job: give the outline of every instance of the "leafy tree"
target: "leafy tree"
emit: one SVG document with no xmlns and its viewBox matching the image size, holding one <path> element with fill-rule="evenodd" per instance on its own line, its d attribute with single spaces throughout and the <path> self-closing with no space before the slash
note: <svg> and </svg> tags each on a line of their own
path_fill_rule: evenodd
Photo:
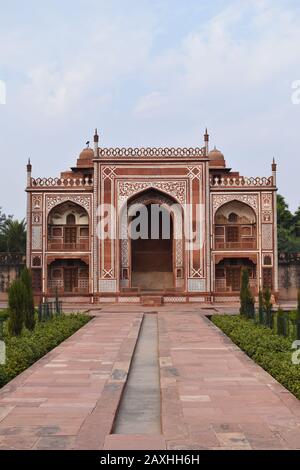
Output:
<svg viewBox="0 0 300 470">
<path fill-rule="evenodd" d="M 252 293 L 250 289 L 249 279 L 249 275 L 248 268 L 247 270 L 246 268 L 242 270 L 242 280 L 240 294 L 240 314 L 245 316 L 248 318 L 254 318 L 255 314 L 255 302 Z"/>
<path fill-rule="evenodd" d="M 293 222 L 294 228 L 294 236 L 300 239 L 300 205 L 299 207 L 295 213 L 294 216 L 294 224 Z"/>
<path fill-rule="evenodd" d="M 20 336 L 23 328 L 24 322 L 24 301 L 26 294 L 26 289 L 22 281 L 19 279 L 13 282 L 10 287 L 8 293 L 9 319 L 8 323 L 8 327 L 9 333 L 13 336 Z"/>
<path fill-rule="evenodd" d="M 26 224 L 24 219 L 21 221 L 11 219 L 7 219 L 2 226 L 0 224 L 0 232 L 2 241 L 5 245 L 5 251 L 12 253 L 25 253 L 26 249 Z"/>
<path fill-rule="evenodd" d="M 7 220 L 12 218 L 12 216 L 7 216 L 2 212 L 2 208 L 0 206 L 0 251 L 5 252 L 3 251 L 7 251 L 7 246 L 5 238 L 2 233 L 2 229 L 4 226 Z"/>
<path fill-rule="evenodd" d="M 296 212 L 294 216 L 290 211 L 286 202 L 283 196 L 279 195 L 277 197 L 277 209 L 278 231 L 278 248 L 279 252 L 287 253 L 300 252 L 300 207 Z"/>
<path fill-rule="evenodd" d="M 30 272 L 28 268 L 24 268 L 21 274 L 21 281 L 25 286 L 24 309 L 24 320 L 25 326 L 28 330 L 33 331 L 35 326 L 35 316 L 34 299 L 32 285 L 32 277 Z"/>
<path fill-rule="evenodd" d="M 291 229 L 290 228 L 293 222 L 293 216 L 289 209 L 288 205 L 285 200 L 284 197 L 279 194 L 277 196 L 277 217 L 278 225 L 283 228 L 287 229 Z"/>
</svg>

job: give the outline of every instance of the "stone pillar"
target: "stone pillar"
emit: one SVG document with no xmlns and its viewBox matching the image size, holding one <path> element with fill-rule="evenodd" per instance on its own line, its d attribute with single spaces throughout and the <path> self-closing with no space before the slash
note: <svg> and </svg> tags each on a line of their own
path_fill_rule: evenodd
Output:
<svg viewBox="0 0 300 470">
<path fill-rule="evenodd" d="M 97 129 L 95 129 L 94 142 L 94 163 L 93 186 L 93 206 L 92 210 L 91 231 L 91 268 L 90 270 L 91 274 L 91 278 L 93 299 L 94 301 L 94 296 L 99 290 L 99 242 L 97 234 L 97 228 L 99 197 L 100 192 L 99 181 L 99 162 L 97 161 L 99 158 L 99 138 L 98 134 Z"/>
<path fill-rule="evenodd" d="M 27 232 L 26 254 L 26 264 L 27 268 L 30 268 L 31 264 L 31 241 L 32 231 L 31 229 L 32 225 L 32 221 L 31 219 L 32 215 L 31 198 L 31 194 L 29 190 L 31 186 L 32 166 L 29 158 L 27 168 L 27 206 L 26 214 Z"/>
<path fill-rule="evenodd" d="M 273 159 L 272 168 L 272 172 L 273 184 L 275 188 L 274 192 L 273 193 L 273 220 L 274 226 L 273 224 L 274 238 L 274 289 L 275 293 L 278 293 L 279 289 L 278 274 L 278 236 L 277 229 L 278 231 L 277 220 L 277 189 L 276 185 L 277 175 L 277 166 L 275 162 L 275 159 Z"/>
</svg>

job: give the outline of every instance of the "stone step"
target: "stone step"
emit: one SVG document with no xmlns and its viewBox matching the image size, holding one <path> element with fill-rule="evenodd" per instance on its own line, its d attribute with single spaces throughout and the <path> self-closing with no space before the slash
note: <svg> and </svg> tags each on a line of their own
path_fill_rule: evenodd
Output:
<svg viewBox="0 0 300 470">
<path fill-rule="evenodd" d="M 164 303 L 164 299 L 162 296 L 154 295 L 143 295 L 145 296 L 141 296 L 141 302 L 142 306 L 162 306 Z"/>
</svg>

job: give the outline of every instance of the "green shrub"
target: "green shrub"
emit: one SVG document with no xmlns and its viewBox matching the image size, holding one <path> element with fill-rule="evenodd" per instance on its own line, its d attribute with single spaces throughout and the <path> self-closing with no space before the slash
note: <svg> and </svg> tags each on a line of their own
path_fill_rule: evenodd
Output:
<svg viewBox="0 0 300 470">
<path fill-rule="evenodd" d="M 28 268 L 24 268 L 21 274 L 21 282 L 25 285 L 24 304 L 24 321 L 25 327 L 31 331 L 34 330 L 35 324 L 35 316 L 34 299 L 32 285 L 32 277 L 30 272 Z"/>
<path fill-rule="evenodd" d="M 34 331 L 23 330 L 22 335 L 17 337 L 6 334 L 5 338 L 7 358 L 6 364 L 0 367 L 0 388 L 30 366 L 39 359 L 77 331 L 80 328 L 88 322 L 91 318 L 83 314 L 73 314 L 71 315 L 63 315 L 55 317 L 47 322 L 43 323 L 37 323 Z"/>
<path fill-rule="evenodd" d="M 9 316 L 9 312 L 8 309 L 3 309 L 5 310 L 1 310 L 0 313 L 0 322 L 1 320 L 3 321 L 7 320 Z"/>
<path fill-rule="evenodd" d="M 10 287 L 8 291 L 9 318 L 8 327 L 10 334 L 14 336 L 19 336 L 22 332 L 24 321 L 24 305 L 26 293 L 25 287 L 21 280 L 18 279 L 13 282 Z"/>
<path fill-rule="evenodd" d="M 252 294 L 250 289 L 249 280 L 249 273 L 247 269 L 246 268 L 242 270 L 242 278 L 240 294 L 240 314 L 243 315 L 248 318 L 254 318 L 255 314 L 255 302 Z"/>
<path fill-rule="evenodd" d="M 250 357 L 258 364 L 262 367 L 284 386 L 288 389 L 300 400 L 300 366 L 292 364 L 291 358 L 292 352 L 290 340 L 274 333 L 271 329 L 257 324 L 240 316 L 229 316 L 223 315 L 221 316 L 213 316 L 212 321 L 242 349 Z"/>
</svg>

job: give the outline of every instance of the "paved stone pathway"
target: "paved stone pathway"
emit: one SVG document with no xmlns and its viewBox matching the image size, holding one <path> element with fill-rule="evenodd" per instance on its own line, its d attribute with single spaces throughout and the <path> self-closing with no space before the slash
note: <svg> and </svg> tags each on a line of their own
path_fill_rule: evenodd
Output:
<svg viewBox="0 0 300 470">
<path fill-rule="evenodd" d="M 102 447 L 106 436 L 111 430 L 123 388 L 140 327 L 142 315 L 138 313 L 116 314 L 100 314 L 71 337 L 18 377 L 0 391 L 0 448 L 19 449 L 95 449 Z"/>
<path fill-rule="evenodd" d="M 107 306 L 89 324 L 0 391 L 0 449 L 203 449 L 300 449 L 300 402 L 244 354 L 203 315 L 210 311 L 201 311 L 200 307 L 183 305 L 158 308 L 158 315 L 162 434 L 134 435 L 110 434 L 126 379 L 145 308 Z"/>
<path fill-rule="evenodd" d="M 170 315 L 162 313 L 160 317 L 160 350 L 163 414 L 163 427 L 168 449 L 273 449 L 300 448 L 300 402 L 290 393 L 250 359 L 238 348 L 206 318 L 198 314 L 192 313 Z"/>
</svg>

